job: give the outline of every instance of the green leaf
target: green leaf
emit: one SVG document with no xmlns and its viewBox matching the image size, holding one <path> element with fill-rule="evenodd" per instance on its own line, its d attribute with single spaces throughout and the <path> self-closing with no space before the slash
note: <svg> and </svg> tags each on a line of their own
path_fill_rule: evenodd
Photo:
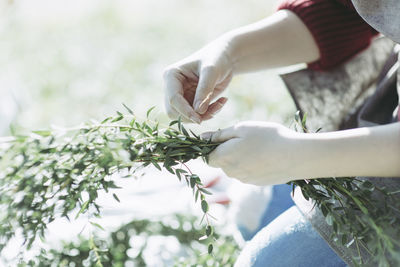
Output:
<svg viewBox="0 0 400 267">
<path fill-rule="evenodd" d="M 151 107 L 149 110 L 148 110 L 146 114 L 146 118 L 149 118 L 150 113 L 154 110 L 156 106 Z"/>
<path fill-rule="evenodd" d="M 206 228 L 206 234 L 209 238 L 213 233 L 213 229 L 212 226 L 208 225 Z"/>
<path fill-rule="evenodd" d="M 133 111 L 126 105 L 123 103 L 122 104 L 127 111 L 132 115 L 134 115 Z"/>
<path fill-rule="evenodd" d="M 114 192 L 113 195 L 113 196 L 116 201 L 120 202 L 120 200 Z"/>
<path fill-rule="evenodd" d="M 82 212 L 83 214 L 84 210 L 85 212 L 87 208 L 89 203 L 89 200 L 85 201 L 82 205 L 81 208 L 75 217 L 76 220 Z"/>
<path fill-rule="evenodd" d="M 176 120 L 174 120 L 170 122 L 169 125 L 170 127 L 178 123 L 180 121 Z"/>
<path fill-rule="evenodd" d="M 123 116 L 119 115 L 121 116 L 119 116 L 115 118 L 111 121 L 112 123 L 115 122 L 121 121 L 123 118 Z"/>
<path fill-rule="evenodd" d="M 301 122 L 304 127 L 306 123 L 307 113 L 304 113 L 303 117 Z"/>
<path fill-rule="evenodd" d="M 208 247 L 208 254 L 212 254 L 213 249 L 213 245 L 211 244 L 209 244 Z"/>
<path fill-rule="evenodd" d="M 169 173 L 170 171 L 170 173 L 175 175 L 175 173 L 173 169 L 169 166 L 164 164 L 164 166 L 167 170 Z"/>
<path fill-rule="evenodd" d="M 190 133 L 197 139 L 200 140 L 200 136 L 195 134 L 191 129 L 189 129 Z"/>
<path fill-rule="evenodd" d="M 180 115 L 178 118 L 178 128 L 180 132 L 182 128 L 182 118 Z"/>
<path fill-rule="evenodd" d="M 102 226 L 97 223 L 89 221 L 91 222 L 89 223 L 96 227 L 104 231 L 105 230 Z"/>
<path fill-rule="evenodd" d="M 151 160 L 151 162 L 157 169 L 161 171 L 161 167 L 160 166 L 155 160 Z"/>
<path fill-rule="evenodd" d="M 181 130 L 185 136 L 190 137 L 189 133 L 187 131 L 184 127 L 185 126 L 181 125 Z M 201 152 L 201 149 L 200 150 Z"/>
<path fill-rule="evenodd" d="M 203 212 L 206 213 L 209 211 L 209 207 L 208 203 L 204 200 L 202 200 L 201 203 L 201 207 Z"/>
<path fill-rule="evenodd" d="M 193 149 L 199 152 L 202 152 L 202 149 L 199 147 L 195 145 L 196 146 L 192 146 L 192 150 Z"/>
<path fill-rule="evenodd" d="M 343 234 L 341 239 L 341 243 L 342 245 L 346 245 L 348 239 L 347 234 Z"/>
<path fill-rule="evenodd" d="M 101 124 L 103 124 L 107 122 L 112 119 L 112 117 L 108 117 L 102 121 Z"/>
<path fill-rule="evenodd" d="M 192 177 L 190 179 L 190 187 L 193 188 L 195 187 L 196 183 L 196 179 Z"/>
<path fill-rule="evenodd" d="M 199 188 L 200 191 L 208 195 L 212 195 L 212 193 L 204 188 Z"/>
<path fill-rule="evenodd" d="M 51 131 L 41 130 L 35 130 L 37 131 L 33 131 L 31 132 L 41 136 L 46 137 L 51 135 L 52 134 Z"/>
</svg>

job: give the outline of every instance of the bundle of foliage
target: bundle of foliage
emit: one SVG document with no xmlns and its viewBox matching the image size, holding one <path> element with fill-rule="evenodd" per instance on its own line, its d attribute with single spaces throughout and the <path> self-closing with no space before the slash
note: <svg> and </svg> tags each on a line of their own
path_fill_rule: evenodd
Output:
<svg viewBox="0 0 400 267">
<path fill-rule="evenodd" d="M 331 238 L 339 244 L 344 245 L 348 248 L 354 244 L 358 254 L 352 259 L 355 266 L 365 266 L 367 263 L 363 262 L 361 250 L 371 256 L 372 262 L 367 262 L 369 266 L 400 266 L 400 228 L 395 226 L 400 225 L 400 215 L 399 188 L 395 189 L 379 187 L 375 185 L 368 179 L 356 177 L 349 177 L 347 178 L 327 178 L 293 181 L 289 183 L 293 186 L 293 193 L 295 186 L 300 187 L 302 193 L 306 200 L 312 199 L 315 206 L 319 208 L 324 216 L 328 225 L 332 226 L 333 230 Z M 302 119 L 297 111 L 295 118 L 297 131 L 309 132 L 306 126 L 306 115 Z"/>
<path fill-rule="evenodd" d="M 129 115 L 118 112 L 116 116 L 107 118 L 100 123 L 95 122 L 75 128 L 50 131 L 35 131 L 28 135 L 16 135 L 11 138 L 3 139 L 3 148 L 0 152 L 0 206 L 2 210 L 0 217 L 0 249 L 4 248 L 17 231 L 22 233 L 25 240 L 24 244 L 28 250 L 37 238 L 45 239 L 45 231 L 48 224 L 57 218 L 64 217 L 69 219 L 71 215 L 76 218 L 83 213 L 89 213 L 91 217 L 99 217 L 102 209 L 97 202 L 99 191 L 118 188 L 112 179 L 112 175 L 119 172 L 126 177 L 131 177 L 141 168 L 152 165 L 161 170 L 160 164 L 179 179 L 183 179 L 192 190 L 196 201 L 199 200 L 205 221 L 205 236 L 210 242 L 207 249 L 210 254 L 213 249 L 212 241 L 213 229 L 210 222 L 209 206 L 204 195 L 210 194 L 203 186 L 199 177 L 191 172 L 185 164 L 189 160 L 201 157 L 206 161 L 209 153 L 218 145 L 201 139 L 196 135 L 187 131 L 179 120 L 172 121 L 168 127 L 160 130 L 158 123 L 151 122 L 148 118 L 152 108 L 147 113 L 147 120 L 139 123 L 131 109 L 125 106 Z M 114 192 L 113 197 L 118 201 L 118 197 Z M 98 263 L 102 262 L 99 256 Z"/>
<path fill-rule="evenodd" d="M 200 238 L 209 240 L 207 251 L 213 253 L 213 229 L 210 223 L 209 207 L 205 197 L 209 192 L 203 188 L 200 178 L 186 167 L 185 162 L 200 157 L 207 161 L 208 156 L 218 144 L 200 138 L 192 132 L 185 129 L 180 120 L 172 121 L 168 127 L 160 129 L 158 124 L 150 121 L 139 122 L 130 109 L 126 107 L 128 114 L 117 112 L 117 116 L 107 118 L 100 123 L 93 123 L 62 131 L 37 131 L 27 136 L 18 135 L 7 139 L 0 151 L 0 206 L 2 210 L 0 217 L 0 249 L 4 247 L 17 230 L 25 237 L 25 244 L 28 250 L 38 236 L 44 239 L 47 224 L 59 217 L 78 216 L 83 213 L 88 213 L 92 216 L 100 216 L 101 208 L 97 203 L 99 191 L 117 187 L 111 178 L 113 174 L 119 172 L 128 177 L 133 176 L 138 169 L 148 165 L 153 165 L 158 169 L 165 168 L 179 179 L 184 179 L 193 192 L 195 200 L 199 200 L 205 221 L 205 235 Z M 392 226 L 400 223 L 400 205 L 398 199 L 399 191 L 391 191 L 387 188 L 379 188 L 367 180 L 356 178 L 325 178 L 290 182 L 294 187 L 299 186 L 305 199 L 312 199 L 334 230 L 332 238 L 338 242 L 349 247 L 354 243 L 358 251 L 358 256 L 354 258 L 354 265 L 363 265 L 361 250 L 371 254 L 373 263 L 381 266 L 400 265 L 400 230 Z M 305 116 L 301 119 L 297 113 L 295 118 L 300 129 L 307 132 Z M 98 265 L 104 260 L 92 241 L 93 254 Z M 377 197 L 385 201 L 374 201 Z M 114 194 L 114 198 L 118 201 L 118 196 Z"/>
<path fill-rule="evenodd" d="M 129 263 L 139 267 L 147 266 L 144 253 L 147 248 L 147 242 L 141 243 L 136 241 L 138 238 L 147 240 L 152 236 L 172 236 L 176 238 L 182 246 L 186 254 L 184 258 L 175 258 L 175 266 L 208 266 L 216 267 L 221 266 L 228 267 L 233 266 L 236 260 L 239 249 L 232 237 L 214 233 L 220 244 L 216 248 L 213 255 L 204 252 L 207 248 L 208 243 L 207 240 L 198 240 L 203 234 L 203 229 L 198 225 L 196 216 L 179 214 L 175 214 L 161 220 L 151 220 L 145 219 L 139 220 L 135 220 L 123 225 L 111 233 L 106 239 L 93 236 L 89 238 L 80 237 L 78 241 L 64 242 L 60 249 L 51 249 L 47 251 L 42 250 L 34 259 L 20 264 L 19 267 L 32 266 L 46 267 L 65 266 L 96 266 L 97 262 L 96 252 L 101 258 L 101 264 L 105 267 L 122 267 Z M 130 255 L 127 251 L 133 248 L 135 251 L 135 255 Z M 173 221 L 179 223 L 173 226 L 164 221 Z M 189 222 L 190 227 L 186 227 Z"/>
</svg>

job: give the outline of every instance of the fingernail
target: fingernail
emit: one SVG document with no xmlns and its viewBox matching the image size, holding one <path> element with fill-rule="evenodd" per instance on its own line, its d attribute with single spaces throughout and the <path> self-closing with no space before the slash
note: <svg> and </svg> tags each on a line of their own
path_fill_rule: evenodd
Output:
<svg viewBox="0 0 400 267">
<path fill-rule="evenodd" d="M 200 118 L 193 116 L 191 116 L 190 119 L 191 120 L 196 123 L 198 124 L 202 123 L 201 122 Z"/>
</svg>

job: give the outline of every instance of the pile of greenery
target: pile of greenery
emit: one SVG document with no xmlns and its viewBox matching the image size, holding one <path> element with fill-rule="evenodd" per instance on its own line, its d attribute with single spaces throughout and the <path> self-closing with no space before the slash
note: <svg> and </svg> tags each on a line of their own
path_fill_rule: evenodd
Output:
<svg viewBox="0 0 400 267">
<path fill-rule="evenodd" d="M 332 239 L 339 244 L 347 247 L 354 246 L 358 254 L 352 260 L 355 266 L 385 266 L 400 266 L 400 228 L 395 226 L 400 225 L 400 214 L 399 189 L 394 189 L 375 186 L 371 181 L 357 177 L 349 177 L 347 178 L 325 178 L 293 181 L 289 183 L 293 186 L 293 194 L 295 187 L 300 187 L 302 193 L 306 200 L 312 199 L 315 206 L 319 208 L 324 216 L 327 224 L 333 227 Z M 295 118 L 297 131 L 309 132 L 306 126 L 306 116 L 301 117 L 297 111 Z M 362 253 L 369 255 L 371 260 L 367 263 L 363 261 Z"/>
<path fill-rule="evenodd" d="M 21 232 L 25 240 L 24 244 L 28 250 L 37 238 L 45 239 L 46 226 L 57 218 L 64 217 L 68 219 L 72 216 L 76 218 L 83 213 L 88 213 L 90 217 L 100 217 L 101 208 L 97 202 L 99 192 L 118 187 L 111 178 L 113 174 L 120 173 L 127 177 L 133 177 L 138 170 L 151 164 L 161 171 L 160 165 L 181 180 L 185 180 L 193 192 L 196 202 L 199 200 L 203 215 L 202 221 L 206 222 L 203 239 L 210 241 L 207 250 L 211 255 L 213 248 L 213 228 L 210 222 L 209 206 L 204 195 L 211 194 L 203 186 L 199 177 L 185 165 L 187 161 L 201 157 L 206 161 L 209 153 L 218 145 L 202 139 L 194 133 L 189 134 L 179 119 L 171 122 L 168 128 L 160 129 L 158 123 L 151 122 L 148 118 L 152 108 L 147 113 L 147 120 L 143 122 L 138 121 L 130 108 L 126 107 L 128 114 L 117 112 L 116 116 L 107 118 L 100 123 L 96 122 L 69 129 L 50 131 L 35 131 L 28 135 L 16 135 L 11 138 L 3 139 L 3 148 L 0 152 L 0 206 L 3 211 L 0 215 L 0 249 L 4 248 L 16 232 Z M 97 261 L 100 266 L 103 259 L 98 255 Z M 118 197 L 114 192 L 113 197 L 118 201 Z"/>
<path fill-rule="evenodd" d="M 175 257 L 175 267 L 192 266 L 229 267 L 234 265 L 239 251 L 239 246 L 234 242 L 233 237 L 214 233 L 214 237 L 218 239 L 219 244 L 212 255 L 203 252 L 207 249 L 208 244 L 206 240 L 199 240 L 203 233 L 202 227 L 198 225 L 196 216 L 179 214 L 175 214 L 161 220 L 151 220 L 145 219 L 139 220 L 135 220 L 123 225 L 116 230 L 110 233 L 106 239 L 93 236 L 86 238 L 81 237 L 76 241 L 64 242 L 60 249 L 51 249 L 47 251 L 43 250 L 33 259 L 27 262 L 21 263 L 18 267 L 33 266 L 47 267 L 70 266 L 81 266 L 86 267 L 98 265 L 96 253 L 101 256 L 101 264 L 105 267 L 122 267 L 129 263 L 134 264 L 134 266 L 143 267 L 147 266 L 144 253 L 147 248 L 147 241 L 143 245 L 135 240 L 142 239 L 148 240 L 150 236 L 171 236 L 175 237 L 183 248 L 182 250 L 186 253 L 185 257 L 179 258 Z M 135 255 L 129 255 L 128 249 L 135 248 Z M 165 221 L 172 221 L 179 223 L 173 226 Z M 189 223 L 190 227 L 183 227 Z"/>
<path fill-rule="evenodd" d="M 160 129 L 158 123 L 148 120 L 139 123 L 132 111 L 126 106 L 128 114 L 117 112 L 116 116 L 107 118 L 99 124 L 95 122 L 71 129 L 52 131 L 36 131 L 29 135 L 17 135 L 4 141 L 0 153 L 0 206 L 2 210 L 0 217 L 0 250 L 4 247 L 17 231 L 22 233 L 25 240 L 25 245 L 28 250 L 37 238 L 45 239 L 45 231 L 48 224 L 57 218 L 70 216 L 77 217 L 84 212 L 95 218 L 101 216 L 101 207 L 97 204 L 99 191 L 107 191 L 117 187 L 111 178 L 113 174 L 118 173 L 131 178 L 142 167 L 152 165 L 160 170 L 164 168 L 181 180 L 185 180 L 194 197 L 200 204 L 205 224 L 204 235 L 200 238 L 208 243 L 207 250 L 209 254 L 213 254 L 213 228 L 210 222 L 209 206 L 204 195 L 210 194 L 203 186 L 199 177 L 188 169 L 185 162 L 201 157 L 207 162 L 208 156 L 219 144 L 202 139 L 194 133 L 185 129 L 180 120 L 171 121 L 170 126 Z M 371 254 L 373 262 L 381 266 L 400 265 L 400 232 L 393 225 L 400 225 L 399 217 L 400 203 L 396 201 L 398 192 L 390 192 L 388 188 L 378 188 L 368 181 L 355 178 L 327 178 L 319 179 L 294 181 L 289 184 L 299 186 L 306 199 L 312 199 L 325 216 L 327 222 L 334 230 L 333 239 L 340 243 L 349 247 L 355 243 L 359 255 L 354 258 L 354 265 L 363 265 L 361 250 Z M 100 266 L 106 261 L 93 241 L 90 246 L 95 263 Z M 308 132 L 303 119 L 297 113 L 296 120 L 301 130 Z M 384 198 L 384 202 L 373 201 L 377 195 Z M 113 194 L 114 198 L 119 201 L 118 196 Z"/>
</svg>

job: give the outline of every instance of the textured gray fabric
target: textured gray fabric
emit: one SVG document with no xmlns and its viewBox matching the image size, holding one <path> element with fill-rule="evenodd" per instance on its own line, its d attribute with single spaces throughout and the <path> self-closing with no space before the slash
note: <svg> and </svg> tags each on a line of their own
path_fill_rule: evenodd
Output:
<svg viewBox="0 0 400 267">
<path fill-rule="evenodd" d="M 367 23 L 373 27 L 379 32 L 383 34 L 387 37 L 400 44 L 400 0 L 352 0 L 353 4 L 360 15 Z"/>
<path fill-rule="evenodd" d="M 388 66 L 384 65 L 394 48 L 394 43 L 384 37 L 375 41 L 369 49 L 363 52 L 347 63 L 330 72 L 323 73 L 310 70 L 305 70 L 283 75 L 282 77 L 300 110 L 307 113 L 308 127 L 313 130 L 323 126 L 323 131 L 330 131 L 342 128 L 359 127 L 360 122 L 370 125 L 381 123 L 382 116 L 377 116 L 378 120 L 371 124 L 369 115 L 365 115 L 359 113 L 370 111 L 373 116 L 377 113 L 389 113 L 385 110 L 379 110 L 383 106 L 378 97 L 388 91 L 396 93 L 396 66 L 397 56 Z M 349 248 L 339 245 L 331 239 L 332 227 L 327 224 L 321 211 L 315 207 L 313 202 L 305 200 L 298 187 L 293 197 L 296 204 L 313 226 L 336 252 L 349 266 L 353 266 L 352 257 L 359 255 L 354 244 Z M 373 184 L 390 188 L 400 188 L 400 178 L 362 178 L 370 180 Z M 365 250 L 361 249 L 361 253 L 365 266 L 372 266 L 370 255 Z M 376 79 L 380 80 L 376 91 Z M 383 74 L 379 75 L 381 68 L 385 70 Z M 366 101 L 370 94 L 374 95 Z M 397 100 L 391 109 L 397 105 Z M 389 117 L 393 116 L 390 110 Z"/>
<path fill-rule="evenodd" d="M 348 62 L 328 72 L 317 71 L 306 69 L 287 74 L 280 75 L 289 90 L 299 110 L 307 112 L 307 123 L 309 128 L 315 130 L 322 126 L 324 131 L 331 131 L 343 128 L 341 126 L 350 114 L 354 114 L 371 94 L 375 91 L 376 81 L 378 76 L 394 46 L 393 42 L 386 38 L 379 38 L 373 42 L 371 46 Z"/>
</svg>

